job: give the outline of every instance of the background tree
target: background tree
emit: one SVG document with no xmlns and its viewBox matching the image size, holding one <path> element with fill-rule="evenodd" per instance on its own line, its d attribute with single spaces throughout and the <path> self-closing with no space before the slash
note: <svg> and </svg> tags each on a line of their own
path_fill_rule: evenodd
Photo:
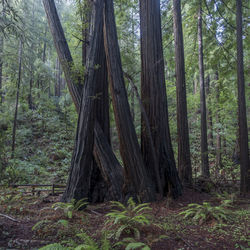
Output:
<svg viewBox="0 0 250 250">
<path fill-rule="evenodd" d="M 209 172 L 208 151 L 207 136 L 207 126 L 206 105 L 205 87 L 204 76 L 204 72 L 203 51 L 203 47 L 202 26 L 202 4 L 201 0 L 199 4 L 198 17 L 198 35 L 199 55 L 199 66 L 200 74 L 199 72 L 200 88 L 200 102 L 201 122 L 201 171 L 203 176 L 208 177 L 209 177 L 210 173 Z"/>
<path fill-rule="evenodd" d="M 248 137 L 247 123 L 246 112 L 245 89 L 244 71 L 243 56 L 242 30 L 242 1 L 241 0 L 237 1 L 236 0 L 237 14 L 236 22 L 237 26 L 237 65 L 238 99 L 238 111 L 239 133 L 240 156 L 241 176 L 241 187 L 240 189 L 243 194 L 250 190 L 250 164 L 249 160 Z"/>
<path fill-rule="evenodd" d="M 176 76 L 176 85 L 177 107 L 177 117 L 178 151 L 178 167 L 180 178 L 184 184 L 192 184 L 192 172 L 190 156 L 189 137 L 188 123 L 187 116 L 186 88 L 185 77 L 185 63 L 183 41 L 182 23 L 181 10 L 181 0 L 173 0 L 173 16 L 174 26 L 175 48 L 175 56 L 176 64 L 175 68 Z"/>
</svg>

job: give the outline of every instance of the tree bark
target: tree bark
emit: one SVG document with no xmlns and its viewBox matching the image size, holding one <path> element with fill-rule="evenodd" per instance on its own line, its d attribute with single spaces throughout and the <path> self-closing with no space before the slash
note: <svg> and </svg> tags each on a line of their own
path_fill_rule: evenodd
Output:
<svg viewBox="0 0 250 250">
<path fill-rule="evenodd" d="M 57 13 L 55 5 L 54 0 L 43 0 L 43 2 L 48 21 L 49 25 L 56 49 L 58 56 L 60 62 L 64 72 L 66 80 L 67 80 L 69 90 L 74 103 L 79 113 L 81 99 L 82 87 L 81 79 L 75 79 L 75 75 L 72 68 L 73 64 L 73 60 L 64 34 L 63 29 L 60 22 L 59 17 Z"/>
<path fill-rule="evenodd" d="M 209 169 L 208 154 L 207 133 L 206 102 L 205 90 L 204 77 L 204 70 L 203 53 L 202 22 L 202 3 L 200 0 L 200 4 L 198 14 L 198 43 L 199 51 L 198 49 L 199 57 L 199 68 L 200 74 L 199 72 L 200 78 L 200 100 L 201 120 L 201 173 L 204 177 L 208 177 L 210 176 Z"/>
<path fill-rule="evenodd" d="M 151 180 L 149 180 L 143 161 L 131 115 L 124 81 L 122 68 L 119 48 L 114 13 L 113 0 L 105 0 L 104 23 L 104 39 L 107 62 L 112 100 L 120 145 L 120 151 L 123 162 L 124 163 L 126 191 L 140 196 L 143 201 L 149 201 L 155 199 L 155 193 L 152 186 Z"/>
<path fill-rule="evenodd" d="M 123 183 L 122 169 L 112 150 L 110 145 L 109 126 L 109 108 L 108 85 L 107 76 L 105 76 L 106 68 L 106 60 L 104 50 L 104 48 L 101 55 L 102 61 L 102 66 L 98 72 L 100 72 L 99 79 L 99 83 L 97 89 L 97 93 L 96 100 L 98 100 L 96 104 L 96 111 L 97 115 L 94 130 L 95 138 L 102 138 L 102 140 L 96 139 L 94 141 L 94 152 L 96 163 L 102 163 L 97 165 L 103 172 L 107 173 L 104 175 L 109 176 L 109 182 L 106 187 L 110 190 L 117 190 L 116 193 L 120 193 L 119 200 L 123 196 L 120 192 L 121 186 L 118 190 L 116 183 Z M 43 0 L 44 6 L 46 11 L 52 34 L 59 58 L 64 58 L 68 61 L 64 65 L 63 69 L 68 87 L 72 90 L 71 95 L 77 110 L 79 113 L 81 90 L 81 85 L 78 84 L 80 80 L 75 77 L 71 67 L 73 63 L 71 55 L 60 22 L 59 18 L 56 12 L 55 4 L 53 0 Z M 97 187 L 104 186 L 98 172 L 95 167 L 92 176 L 96 174 L 96 178 L 98 183 Z M 114 198 L 112 195 L 115 191 L 109 194 L 105 194 L 106 199 L 117 199 L 117 194 Z M 61 47 L 57 47 L 58 40 L 61 41 Z M 91 200 L 95 200 L 96 194 L 89 198 Z M 92 181 L 92 190 L 94 193 L 93 187 L 94 185 Z M 101 126 L 101 130 L 97 128 Z M 111 167 L 113 171 L 109 171 Z M 116 173 L 120 171 L 120 175 Z"/>
<path fill-rule="evenodd" d="M 68 202 L 73 199 L 78 200 L 84 198 L 89 198 L 91 185 L 90 181 L 91 173 L 90 164 L 92 163 L 94 139 L 95 110 L 96 100 L 96 94 L 98 82 L 98 71 L 100 71 L 102 66 L 100 59 L 100 55 L 102 52 L 102 39 L 103 35 L 102 31 L 103 27 L 103 20 L 102 16 L 103 12 L 103 4 L 102 0 L 97 0 L 93 5 L 93 12 L 92 16 L 93 20 L 94 30 L 91 42 L 87 66 L 87 74 L 84 81 L 83 92 L 82 94 L 80 111 L 78 120 L 77 133 L 74 152 L 72 158 L 71 169 L 67 184 L 66 190 L 63 195 L 63 200 Z M 96 65 L 101 65 L 97 70 Z"/>
<path fill-rule="evenodd" d="M 3 56 L 4 40 L 2 36 L 0 34 L 0 104 L 4 103 L 3 102 L 3 94 L 2 89 L 3 87 L 2 88 L 3 70 L 3 58 L 2 60 Z"/>
<path fill-rule="evenodd" d="M 210 147 L 212 151 L 214 146 L 213 141 L 213 123 L 212 118 L 211 105 L 212 105 L 211 101 L 211 97 L 209 96 L 210 94 L 210 76 L 207 76 L 206 81 L 206 94 L 208 98 L 208 106 L 207 110 L 208 114 L 208 144 Z"/>
<path fill-rule="evenodd" d="M 216 90 L 216 100 L 217 104 L 216 119 L 217 126 L 216 145 L 216 176 L 218 176 L 219 172 L 220 168 L 221 170 L 222 160 L 221 156 L 222 152 L 221 139 L 220 116 L 220 107 L 219 109 L 220 103 L 220 94 L 219 77 L 218 72 L 216 72 L 216 79 L 217 83 Z"/>
<path fill-rule="evenodd" d="M 173 0 L 173 14 L 174 26 L 175 48 L 175 57 L 176 85 L 177 107 L 177 124 L 178 146 L 178 166 L 179 174 L 180 178 L 184 184 L 191 185 L 192 183 L 192 172 L 190 155 L 189 134 L 188 126 L 187 109 L 186 93 L 185 70 L 184 47 L 183 42 L 182 21 L 181 12 L 181 0 Z"/>
<path fill-rule="evenodd" d="M 22 58 L 23 48 L 23 44 L 22 40 L 20 40 L 19 45 L 19 49 L 18 70 L 17 88 L 16 95 L 16 100 L 15 111 L 13 124 L 12 137 L 12 152 L 11 157 L 13 160 L 14 156 L 15 146 L 16 136 L 17 118 L 18 112 L 19 98 L 20 86 L 21 82 L 22 66 Z"/>
<path fill-rule="evenodd" d="M 150 139 L 146 130 L 146 125 L 145 120 L 142 115 L 141 146 L 143 157 L 147 172 L 151 180 L 154 184 L 154 188 L 158 193 L 159 191 L 155 185 L 157 182 L 157 175 L 160 174 L 162 189 L 165 196 L 169 191 L 175 199 L 176 198 L 181 195 L 182 191 L 181 183 L 178 176 L 171 142 L 168 119 L 167 100 L 165 83 L 164 68 L 161 27 L 160 10 L 160 0 L 140 0 L 141 45 L 141 59 L 142 63 L 141 80 L 141 95 L 143 103 L 149 122 L 155 149 L 158 161 L 157 171 L 155 171 L 154 162 L 152 155 L 150 143 Z"/>
<path fill-rule="evenodd" d="M 242 30 L 242 0 L 236 0 L 237 15 L 236 19 L 237 29 L 237 71 L 238 93 L 238 112 L 239 134 L 240 155 L 241 177 L 240 190 L 242 194 L 250 191 L 250 162 L 249 158 L 248 137 L 247 121 L 246 112 L 245 87 L 244 71 L 243 54 Z"/>
</svg>

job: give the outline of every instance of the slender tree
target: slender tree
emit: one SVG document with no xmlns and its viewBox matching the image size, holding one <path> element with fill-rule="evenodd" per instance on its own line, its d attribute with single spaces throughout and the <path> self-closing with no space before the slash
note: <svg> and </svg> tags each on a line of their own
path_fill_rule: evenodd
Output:
<svg viewBox="0 0 250 250">
<path fill-rule="evenodd" d="M 238 96 L 238 112 L 239 134 L 240 157 L 241 175 L 241 179 L 240 190 L 243 195 L 250 190 L 250 162 L 249 158 L 248 139 L 247 119 L 246 114 L 245 88 L 244 72 L 243 53 L 242 30 L 242 0 L 236 0 L 237 15 L 236 19 L 237 31 L 237 62 Z"/>
<path fill-rule="evenodd" d="M 211 176 L 210 175 L 209 170 L 208 153 L 207 134 L 206 102 L 205 90 L 204 73 L 203 50 L 203 46 L 202 27 L 202 2 L 200 1 L 198 13 L 198 43 L 199 51 L 198 49 L 199 55 L 199 66 L 200 86 L 200 101 L 201 121 L 201 172 L 202 176 L 207 177 Z"/>
<path fill-rule="evenodd" d="M 216 78 L 215 80 L 217 81 L 216 92 L 216 101 L 217 105 L 216 116 L 217 129 L 216 134 L 216 166 L 217 176 L 219 173 L 219 169 L 221 169 L 222 159 L 221 155 L 222 155 L 221 137 L 220 118 L 220 90 L 219 75 L 217 70 L 216 74 Z"/>
<path fill-rule="evenodd" d="M 186 91 L 185 74 L 184 52 L 183 37 L 182 27 L 181 6 L 181 0 L 173 0 L 173 13 L 174 27 L 175 49 L 175 60 L 176 82 L 177 109 L 177 125 L 178 147 L 178 167 L 180 178 L 184 184 L 192 184 L 192 172 L 190 156 L 189 135 L 187 113 Z"/>
<path fill-rule="evenodd" d="M 2 82 L 3 74 L 3 58 L 2 60 L 3 56 L 4 40 L 1 34 L 0 35 L 0 105 L 3 101 L 2 85 L 3 80 Z"/>
<path fill-rule="evenodd" d="M 158 162 L 156 167 L 155 165 L 151 147 L 149 134 L 147 133 L 146 126 L 146 122 L 142 115 L 141 138 L 141 146 L 143 157 L 147 172 L 154 185 L 155 191 L 160 192 L 159 188 L 157 188 L 158 176 L 160 176 L 160 181 L 164 196 L 165 195 L 170 192 L 175 199 L 182 194 L 182 186 L 179 179 L 177 171 L 171 142 L 168 119 L 167 99 L 166 92 L 164 70 L 164 63 L 162 43 L 161 25 L 160 6 L 160 0 L 140 0 L 140 16 L 141 38 L 141 59 L 142 63 L 141 78 L 141 95 L 143 103 L 150 125 L 151 132 Z"/>
<path fill-rule="evenodd" d="M 210 83 L 210 77 L 209 74 L 206 78 L 206 94 L 208 98 L 208 106 L 207 110 L 208 116 L 208 145 L 209 145 L 212 150 L 214 146 L 213 141 L 213 120 L 211 108 L 212 102 L 211 103 L 210 88 L 211 88 Z"/>
<path fill-rule="evenodd" d="M 22 70 L 23 45 L 22 39 L 21 38 L 19 43 L 18 60 L 18 74 L 17 85 L 16 96 L 16 100 L 15 111 L 13 124 L 12 137 L 12 151 L 11 158 L 15 157 L 14 156 L 15 147 L 16 135 L 17 120 L 18 110 L 19 100 L 20 86 L 21 82 Z"/>
</svg>

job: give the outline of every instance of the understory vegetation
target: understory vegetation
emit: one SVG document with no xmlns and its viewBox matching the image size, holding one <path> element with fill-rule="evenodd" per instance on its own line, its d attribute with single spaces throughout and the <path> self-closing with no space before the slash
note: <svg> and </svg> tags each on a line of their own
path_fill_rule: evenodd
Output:
<svg viewBox="0 0 250 250">
<path fill-rule="evenodd" d="M 199 193 L 192 190 L 187 190 L 182 198 L 177 201 L 166 199 L 160 202 L 149 204 L 136 204 L 131 197 L 126 205 L 118 202 L 110 202 L 99 204 L 88 204 L 84 201 L 78 203 L 72 202 L 61 206 L 58 202 L 58 196 L 48 196 L 44 191 L 39 198 L 15 189 L 1 189 L 0 208 L 0 215 L 1 219 L 0 227 L 2 234 L 0 244 L 5 240 L 5 247 L 27 249 L 31 248 L 52 249 L 87 249 L 91 250 L 100 249 L 174 249 L 185 249 L 190 248 L 199 249 L 203 248 L 216 249 L 249 249 L 250 245 L 249 230 L 250 219 L 249 200 L 239 198 L 229 199 L 217 194 L 212 195 Z M 4 213 L 8 214 L 10 218 L 2 217 Z M 76 210 L 82 206 L 83 210 Z M 21 233 L 19 228 L 23 228 Z M 4 220 L 6 224 L 2 224 Z"/>
</svg>

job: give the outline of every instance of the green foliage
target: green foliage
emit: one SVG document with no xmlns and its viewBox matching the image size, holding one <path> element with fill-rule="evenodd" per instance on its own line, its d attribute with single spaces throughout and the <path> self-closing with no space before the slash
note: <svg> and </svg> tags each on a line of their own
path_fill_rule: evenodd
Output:
<svg viewBox="0 0 250 250">
<path fill-rule="evenodd" d="M 62 244 L 56 243 L 52 243 L 54 244 L 50 244 L 39 249 L 42 250 L 67 250 L 68 248 L 61 245 Z"/>
<path fill-rule="evenodd" d="M 124 246 L 125 248 L 125 250 L 139 249 L 144 250 L 150 250 L 151 248 L 146 244 L 142 242 L 137 242 L 135 239 L 131 238 L 124 238 L 123 240 L 115 244 L 115 246 Z"/>
<path fill-rule="evenodd" d="M 228 212 L 223 204 L 219 206 L 213 206 L 208 202 L 203 202 L 203 204 L 202 205 L 193 203 L 188 205 L 188 208 L 184 211 L 178 214 L 183 215 L 184 215 L 184 218 L 189 218 L 191 217 L 194 221 L 198 221 L 200 225 L 201 224 L 202 224 L 209 221 L 214 220 L 220 223 L 225 222 L 230 220 L 230 216 Z"/>
<path fill-rule="evenodd" d="M 52 205 L 52 207 L 54 210 L 61 209 L 64 211 L 65 216 L 66 216 L 70 219 L 72 219 L 73 215 L 73 212 L 87 207 L 88 203 L 85 198 L 78 201 L 72 199 L 72 201 L 68 203 L 58 202 Z"/>
<path fill-rule="evenodd" d="M 108 220 L 106 221 L 106 225 L 112 226 L 111 225 L 116 227 L 115 238 L 117 240 L 121 237 L 122 233 L 126 233 L 129 234 L 133 233 L 136 238 L 139 239 L 140 237 L 140 228 L 145 225 L 149 225 L 151 222 L 151 216 L 149 213 L 151 210 L 148 203 L 147 203 L 136 205 L 136 204 L 131 196 L 128 201 L 128 205 L 126 206 L 119 202 L 114 201 L 112 202 L 112 206 L 118 208 L 107 214 Z"/>
<path fill-rule="evenodd" d="M 106 234 L 104 234 L 100 242 L 98 243 L 91 237 L 86 233 L 84 232 L 82 232 L 76 235 L 80 240 L 81 242 L 81 244 L 77 244 L 76 242 L 72 241 L 71 240 L 70 244 L 75 246 L 71 247 L 68 247 L 70 246 L 64 247 L 62 244 L 56 243 L 48 245 L 42 248 L 39 249 L 42 250 L 61 250 L 65 249 L 80 250 L 108 250 L 112 249 L 109 241 L 106 236 Z"/>
</svg>

